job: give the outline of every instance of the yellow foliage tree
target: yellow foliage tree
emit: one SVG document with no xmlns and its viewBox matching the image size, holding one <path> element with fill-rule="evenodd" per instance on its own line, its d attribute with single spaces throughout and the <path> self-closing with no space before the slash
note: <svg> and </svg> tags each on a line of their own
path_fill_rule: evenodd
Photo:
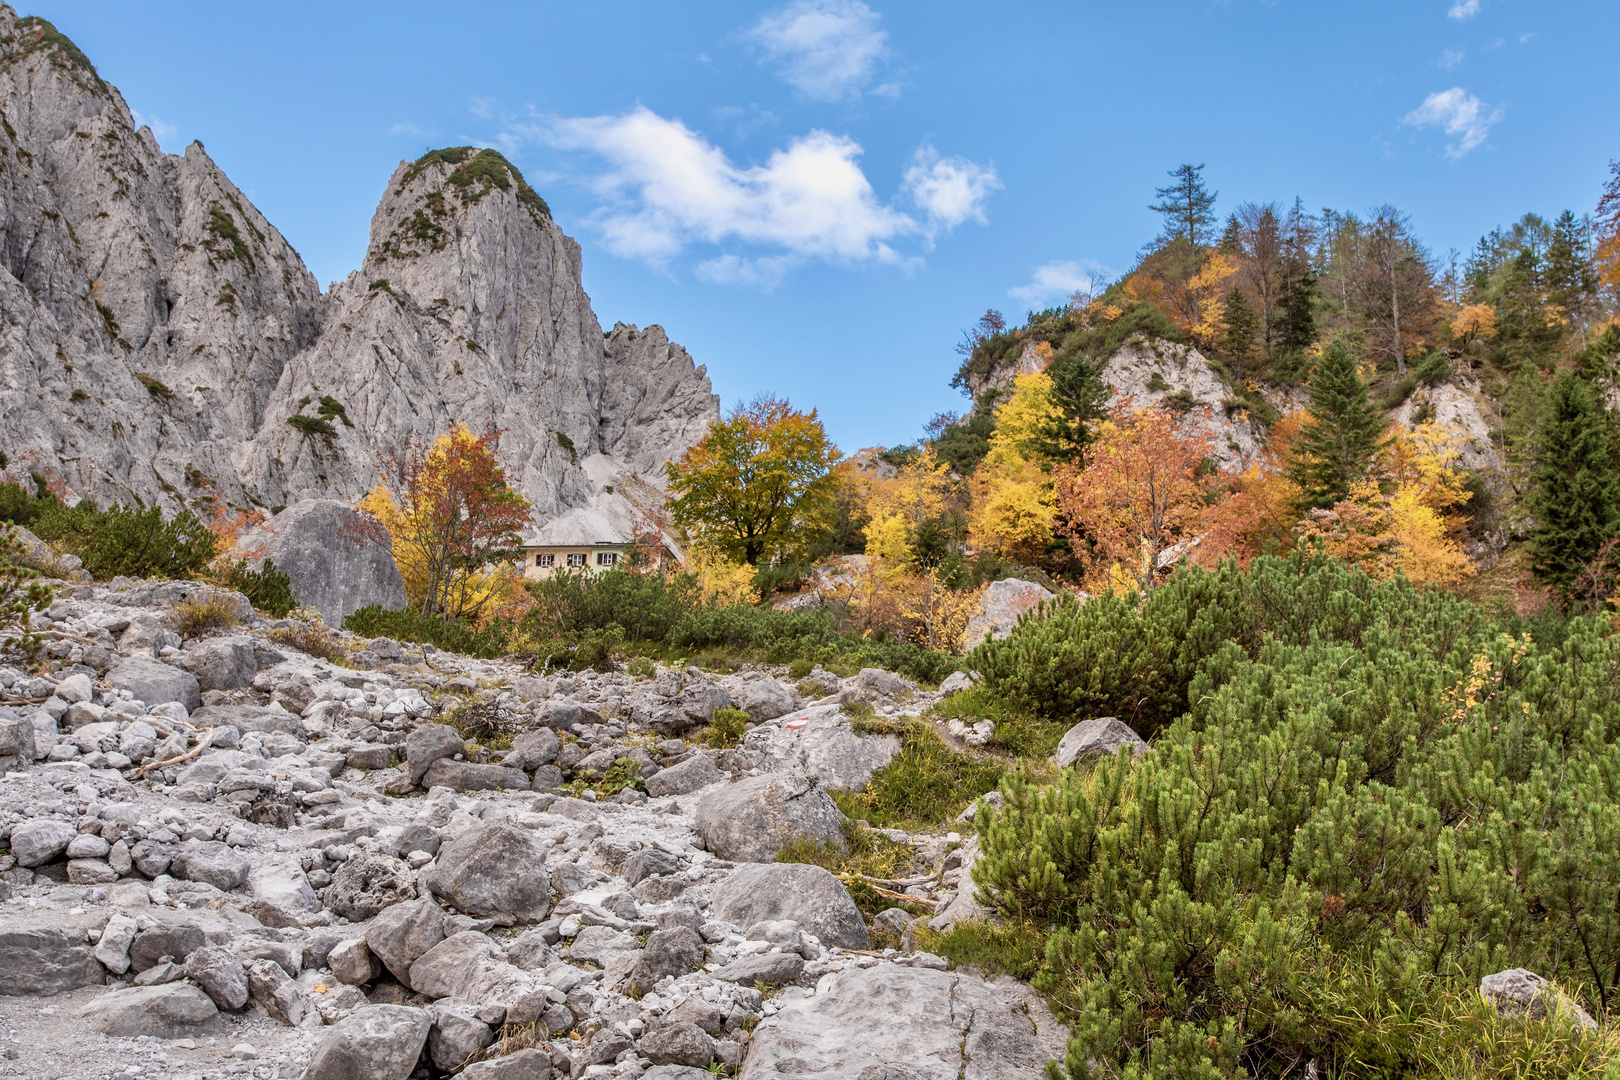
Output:
<svg viewBox="0 0 1620 1080">
<path fill-rule="evenodd" d="M 1207 346 L 1213 342 L 1224 325 L 1225 307 L 1221 297 L 1226 293 L 1225 284 L 1237 271 L 1238 263 L 1230 256 L 1219 251 L 1209 255 L 1196 273 L 1189 280 L 1186 287 L 1191 299 L 1191 310 L 1196 313 L 1193 321 L 1186 329 L 1199 344 Z"/>
<path fill-rule="evenodd" d="M 1045 372 L 1019 375 L 1010 398 L 996 411 L 997 428 L 990 438 L 988 451 L 973 476 L 970 534 L 975 546 L 1015 557 L 1034 559 L 1052 539 L 1057 506 L 1051 477 L 1032 457 L 1033 449 L 1057 411 L 1052 401 L 1053 383 Z"/>
</svg>

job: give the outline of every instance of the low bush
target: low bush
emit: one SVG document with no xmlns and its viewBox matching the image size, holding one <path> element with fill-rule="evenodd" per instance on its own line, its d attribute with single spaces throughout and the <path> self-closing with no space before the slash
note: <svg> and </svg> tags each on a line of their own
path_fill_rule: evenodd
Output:
<svg viewBox="0 0 1620 1080">
<path fill-rule="evenodd" d="M 984 793 L 995 789 L 1005 774 L 1005 766 L 997 760 L 965 754 L 948 746 L 928 723 L 910 720 L 886 721 L 853 716 L 851 726 L 865 734 L 879 734 L 885 729 L 899 732 L 901 751 L 887 766 L 875 773 L 867 787 L 859 792 L 830 792 L 840 810 L 852 819 L 866 821 L 875 826 L 929 829 L 951 819 Z"/>
<path fill-rule="evenodd" d="M 221 584 L 244 594 L 254 608 L 278 619 L 286 616 L 297 604 L 291 588 L 289 575 L 276 568 L 273 560 L 266 558 L 259 570 L 249 570 L 246 560 L 240 560 L 228 568 L 220 578 Z"/>
<path fill-rule="evenodd" d="M 184 638 L 195 638 L 230 628 L 238 624 L 239 620 L 235 607 L 223 597 L 215 595 L 205 595 L 197 599 L 181 602 L 175 609 L 180 622 L 179 631 Z"/>
<path fill-rule="evenodd" d="M 1015 775 L 1002 784 L 1005 806 L 976 820 L 983 853 L 972 874 L 980 896 L 998 915 L 1037 928 L 1044 939 L 1035 980 L 1071 1027 L 1070 1077 L 1280 1077 L 1301 1075 L 1389 1077 L 1602 1075 L 1617 1046 L 1613 1032 L 1580 1037 L 1566 1024 L 1501 1017 L 1478 1000 L 1481 976 L 1521 965 L 1557 981 L 1597 1017 L 1611 1014 L 1620 997 L 1620 645 L 1607 618 L 1571 619 L 1560 642 L 1509 635 L 1464 600 L 1399 580 L 1377 583 L 1340 564 L 1303 556 L 1257 560 L 1248 572 L 1221 571 L 1167 593 L 1225 607 L 1154 612 L 1157 592 L 1134 615 L 1168 643 L 1152 650 L 1191 675 L 1142 685 L 1182 706 L 1139 760 L 1122 755 L 1040 785 Z M 1097 630 L 1123 639 L 1128 665 L 1143 672 L 1124 613 L 1105 610 Z M 1225 641 L 1187 650 L 1211 626 L 1226 626 Z M 1102 685 L 1082 669 L 1078 686 Z"/>
<path fill-rule="evenodd" d="M 369 605 L 350 613 L 344 619 L 343 628 L 365 637 L 385 636 L 399 641 L 431 644 L 437 648 L 483 659 L 494 659 L 507 654 L 511 632 L 510 627 L 499 623 L 483 629 L 461 622 L 425 617 L 413 611 L 385 609 L 377 605 Z"/>
<path fill-rule="evenodd" d="M 179 579 L 199 575 L 216 555 L 217 542 L 213 533 L 191 511 L 182 511 L 165 521 L 158 506 L 143 509 L 114 504 L 103 510 L 86 499 L 69 508 L 48 495 L 34 500 L 29 510 L 29 529 L 41 538 L 82 559 L 84 569 L 99 581 L 119 576 Z"/>
<path fill-rule="evenodd" d="M 739 745 L 751 718 L 748 713 L 741 709 L 722 707 L 714 710 L 708 725 L 692 739 L 715 749 L 730 749 Z"/>
<path fill-rule="evenodd" d="M 29 631 L 29 620 L 32 613 L 46 610 L 53 600 L 53 590 L 41 581 L 37 572 L 23 565 L 24 549 L 10 526 L 0 527 L 0 648 L 17 650 L 30 657 L 37 655 L 41 644 L 39 638 Z"/>
<path fill-rule="evenodd" d="M 282 626 L 272 629 L 269 635 L 274 642 L 341 666 L 348 666 L 348 651 L 340 639 L 317 621 L 311 622 L 299 621 L 290 626 Z M 293 615 L 298 613 L 295 608 Z"/>
</svg>

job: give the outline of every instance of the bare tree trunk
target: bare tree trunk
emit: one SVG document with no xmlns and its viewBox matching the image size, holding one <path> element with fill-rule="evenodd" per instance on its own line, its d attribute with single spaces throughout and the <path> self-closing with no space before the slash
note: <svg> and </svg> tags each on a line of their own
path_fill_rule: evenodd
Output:
<svg viewBox="0 0 1620 1080">
<path fill-rule="evenodd" d="M 1391 259 L 1389 270 L 1391 289 L 1392 313 L 1392 323 L 1397 373 L 1403 377 L 1406 372 L 1406 367 L 1404 359 L 1404 350 L 1401 338 L 1399 292 L 1395 269 L 1395 260 Z"/>
</svg>

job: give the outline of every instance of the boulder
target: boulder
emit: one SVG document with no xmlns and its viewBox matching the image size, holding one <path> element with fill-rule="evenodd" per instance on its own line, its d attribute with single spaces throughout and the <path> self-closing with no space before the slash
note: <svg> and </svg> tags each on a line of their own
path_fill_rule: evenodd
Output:
<svg viewBox="0 0 1620 1080">
<path fill-rule="evenodd" d="M 626 992 L 638 997 L 650 992 L 658 981 L 666 976 L 679 977 L 702 968 L 706 954 L 705 944 L 697 932 L 688 927 L 680 926 L 653 932 L 648 938 L 626 984 Z"/>
<path fill-rule="evenodd" d="M 62 856 L 78 834 L 76 828 L 68 822 L 52 818 L 36 818 L 14 827 L 10 837 L 11 853 L 20 866 L 30 868 L 50 862 Z"/>
<path fill-rule="evenodd" d="M 25 717 L 2 717 L 0 721 L 0 764 L 11 769 L 33 762 L 36 752 L 35 729 L 33 723 Z"/>
<path fill-rule="evenodd" d="M 855 904 L 839 880 L 823 868 L 806 864 L 774 863 L 739 868 L 711 889 L 711 918 L 745 928 L 759 922 L 792 920 L 803 930 L 816 935 L 824 944 L 849 949 L 865 949 L 871 947 L 865 922 Z"/>
<path fill-rule="evenodd" d="M 104 1035 L 125 1038 L 144 1036 L 175 1038 L 195 1034 L 200 1026 L 215 1018 L 219 1013 L 212 999 L 197 987 L 185 982 L 173 982 L 161 985 L 132 987 L 102 994 L 81 1008 L 79 1014 Z"/>
<path fill-rule="evenodd" d="M 151 703 L 179 702 L 193 713 L 201 706 L 200 686 L 197 678 L 189 672 L 150 659 L 131 657 L 120 662 L 107 674 L 106 681 L 114 689 L 129 690 L 135 699 Z"/>
<path fill-rule="evenodd" d="M 716 766 L 713 755 L 706 753 L 695 753 L 684 761 L 660 771 L 645 781 L 647 793 L 653 797 L 684 795 L 723 781 L 727 778 Z"/>
<path fill-rule="evenodd" d="M 407 600 L 403 580 L 392 557 L 391 541 L 376 520 L 335 499 L 307 499 L 294 503 L 244 536 L 243 549 L 263 553 L 253 561 L 256 568 L 267 558 L 289 577 L 292 591 L 299 603 L 317 610 L 329 626 L 341 626 L 345 616 L 369 604 L 392 610 L 403 608 Z"/>
<path fill-rule="evenodd" d="M 774 1080 L 786 1074 L 829 1080 L 1045 1080 L 1048 1061 L 1062 1061 L 1067 1035 L 1028 988 L 1010 979 L 993 984 L 963 973 L 883 964 L 869 969 L 845 968 L 826 991 L 813 996 L 783 997 L 779 1010 L 754 1030 L 738 1080 Z"/>
<path fill-rule="evenodd" d="M 641 1053 L 655 1065 L 681 1065 L 694 1068 L 707 1069 L 714 1057 L 714 1043 L 708 1034 L 695 1023 L 679 1022 L 663 1026 L 641 1038 L 639 1045 Z"/>
<path fill-rule="evenodd" d="M 785 952 L 768 952 L 748 955 L 735 960 L 714 972 L 714 978 L 744 986 L 752 986 L 756 983 L 775 985 L 797 982 L 804 972 L 804 962 L 798 954 Z"/>
<path fill-rule="evenodd" d="M 681 868 L 682 862 L 678 857 L 658 848 L 644 848 L 635 852 L 623 862 L 620 872 L 627 884 L 633 886 L 655 875 L 665 875 L 674 873 Z"/>
<path fill-rule="evenodd" d="M 115 913 L 109 918 L 93 951 L 95 958 L 114 974 L 121 975 L 130 969 L 129 949 L 138 931 L 138 923 L 133 919 L 120 913 Z"/>
<path fill-rule="evenodd" d="M 189 840 L 180 845 L 170 867 L 170 873 L 178 879 L 202 882 L 227 892 L 242 886 L 248 880 L 251 870 L 248 860 L 235 850 L 222 842 Z"/>
<path fill-rule="evenodd" d="M 473 1055 L 482 1050 L 493 1042 L 494 1034 L 490 1026 L 478 1018 L 473 1007 L 462 1005 L 439 1005 L 433 1011 L 433 1024 L 430 1030 L 428 1042 L 429 1058 L 438 1069 L 447 1073 L 453 1073 Z"/>
<path fill-rule="evenodd" d="M 311 1007 L 309 1000 L 281 965 L 270 959 L 255 959 L 245 965 L 251 998 L 276 1020 L 289 1026 L 301 1026 Z"/>
<path fill-rule="evenodd" d="M 262 858 L 250 872 L 248 883 L 261 921 L 268 925 L 267 918 L 273 918 L 280 925 L 296 925 L 298 916 L 302 913 L 321 910 L 321 902 L 310 885 L 306 874 L 295 855 L 281 854 Z"/>
<path fill-rule="evenodd" d="M 851 681 L 849 689 L 853 697 L 867 701 L 872 701 L 882 697 L 897 699 L 908 697 L 916 690 L 915 685 L 898 675 L 878 668 L 864 668 Z"/>
<path fill-rule="evenodd" d="M 460 1080 L 551 1080 L 554 1074 L 550 1056 L 539 1049 L 529 1048 L 496 1059 L 476 1063 L 468 1067 L 459 1074 Z"/>
<path fill-rule="evenodd" d="M 965 653 L 985 640 L 1002 640 L 1010 635 L 1019 617 L 1056 595 L 1036 583 L 1019 579 L 1008 578 L 992 583 L 984 592 L 970 617 L 961 639 L 961 649 Z"/>
<path fill-rule="evenodd" d="M 979 836 L 973 835 L 968 838 L 957 853 L 960 857 L 957 891 L 945 905 L 936 909 L 935 913 L 928 921 L 928 927 L 939 932 L 949 931 L 959 922 L 986 920 L 991 915 L 990 911 L 978 903 L 975 897 L 976 888 L 972 878 L 972 871 L 981 854 Z"/>
<path fill-rule="evenodd" d="M 536 984 L 534 977 L 506 961 L 493 941 L 485 935 L 474 931 L 464 931 L 446 938 L 411 964 L 407 986 L 429 998 L 453 998 L 461 1002 L 482 1004 L 492 1002 L 511 1004 L 528 993 Z"/>
<path fill-rule="evenodd" d="M 530 787 L 530 778 L 522 770 L 496 765 L 454 761 L 446 756 L 433 762 L 421 778 L 421 785 L 427 788 L 442 786 L 458 791 L 477 790 L 494 790 L 527 791 Z"/>
<path fill-rule="evenodd" d="M 362 986 L 375 980 L 382 972 L 382 964 L 368 946 L 363 938 L 354 938 L 343 941 L 332 947 L 326 958 L 326 964 L 340 983 Z"/>
<path fill-rule="evenodd" d="M 1562 1016 L 1577 1030 L 1591 1032 L 1598 1030 L 1599 1025 L 1575 1000 L 1550 981 L 1530 970 L 1517 968 L 1506 970 L 1483 977 L 1480 984 L 1481 995 L 1504 1017 L 1528 1016 L 1537 1019 Z"/>
<path fill-rule="evenodd" d="M 304 729 L 301 719 L 282 708 L 271 706 L 239 705 L 206 706 L 193 711 L 190 721 L 195 727 L 234 728 L 238 734 L 279 732 L 302 738 Z M 224 745 L 217 741 L 217 734 L 214 746 Z"/>
<path fill-rule="evenodd" d="M 966 673 L 961 671 L 954 671 L 940 683 L 938 690 L 940 694 L 947 696 L 970 688 L 975 684 L 974 679 Z"/>
<path fill-rule="evenodd" d="M 560 747 L 558 736 L 552 728 L 540 728 L 514 737 L 510 751 L 503 758 L 502 765 L 530 772 L 543 765 L 551 764 L 556 760 Z"/>
<path fill-rule="evenodd" d="M 184 961 L 184 976 L 198 985 L 212 1000 L 219 1009 L 232 1012 L 242 1009 L 248 1001 L 250 988 L 247 971 L 237 956 L 225 948 L 214 946 L 206 946 L 195 949 Z"/>
<path fill-rule="evenodd" d="M 744 749 L 758 751 L 764 755 L 770 769 L 802 773 L 826 790 L 859 791 L 867 786 L 873 773 L 889 764 L 902 748 L 900 738 L 893 734 L 862 735 L 855 732 L 847 715 L 836 705 L 827 705 L 789 714 L 779 723 L 765 724 L 747 733 L 742 743 Z"/>
<path fill-rule="evenodd" d="M 463 753 L 465 749 L 465 741 L 455 729 L 446 725 L 422 724 L 412 730 L 406 741 L 406 757 L 409 768 L 411 786 L 418 786 L 429 767 L 439 760 Z"/>
<path fill-rule="evenodd" d="M 89 675 L 82 672 L 75 672 L 64 677 L 56 686 L 54 696 L 70 705 L 89 701 L 93 696 L 93 683 Z"/>
<path fill-rule="evenodd" d="M 343 863 L 333 875 L 331 884 L 324 894 L 325 906 L 335 914 L 357 922 L 369 920 L 388 907 L 415 898 L 414 873 L 403 860 L 380 854 L 360 854 Z"/>
<path fill-rule="evenodd" d="M 1127 725 L 1115 718 L 1107 717 L 1082 722 L 1073 726 L 1066 732 L 1052 758 L 1053 762 L 1063 769 L 1091 757 L 1112 756 L 1122 747 L 1129 747 L 1133 756 L 1138 756 L 1148 748 L 1148 744 Z"/>
<path fill-rule="evenodd" d="M 407 1080 L 415 1070 L 432 1026 L 428 1012 L 419 1008 L 383 1004 L 361 1007 L 342 1019 L 327 1032 L 302 1074 L 302 1080 Z"/>
<path fill-rule="evenodd" d="M 502 925 L 538 922 L 550 911 L 550 881 L 545 859 L 546 848 L 532 833 L 503 821 L 488 821 L 470 828 L 441 849 L 433 869 L 425 875 L 425 886 L 448 903 L 477 918 L 489 918 Z"/>
<path fill-rule="evenodd" d="M 784 846 L 801 840 L 847 848 L 843 830 L 846 819 L 823 789 L 803 775 L 791 773 L 770 773 L 708 790 L 697 806 L 695 826 L 710 852 L 723 859 L 742 862 L 770 862 Z"/>
<path fill-rule="evenodd" d="M 364 939 L 367 946 L 400 982 L 409 985 L 410 965 L 443 940 L 444 912 L 429 898 L 423 897 L 387 908 L 367 926 Z"/>
<path fill-rule="evenodd" d="M 131 966 L 139 973 L 160 963 L 164 957 L 172 957 L 174 962 L 184 963 L 194 951 L 206 946 L 206 936 L 200 927 L 189 923 L 157 924 L 138 933 L 130 945 Z"/>
<path fill-rule="evenodd" d="M 756 723 L 772 720 L 794 710 L 799 703 L 798 695 L 790 688 L 772 677 L 766 676 L 748 681 L 735 695 L 739 707 L 748 713 L 751 719 Z"/>
<path fill-rule="evenodd" d="M 251 641 L 241 639 L 217 638 L 198 643 L 181 658 L 180 665 L 195 676 L 202 690 L 237 690 L 250 686 L 258 670 L 258 658 Z"/>
<path fill-rule="evenodd" d="M 71 935 L 57 927 L 19 928 L 0 927 L 0 995 L 8 996 L 57 994 L 81 987 L 103 984 L 106 972 L 84 943 L 82 934 Z"/>
</svg>

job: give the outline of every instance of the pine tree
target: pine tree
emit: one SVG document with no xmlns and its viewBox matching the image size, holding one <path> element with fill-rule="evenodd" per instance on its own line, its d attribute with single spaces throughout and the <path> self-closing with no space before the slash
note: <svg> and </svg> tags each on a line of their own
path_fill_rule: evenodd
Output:
<svg viewBox="0 0 1620 1080">
<path fill-rule="evenodd" d="M 1303 425 L 1285 470 L 1289 478 L 1301 488 L 1301 505 L 1306 508 L 1327 507 L 1347 497 L 1352 484 L 1362 478 L 1379 447 L 1383 421 L 1371 403 L 1355 359 L 1344 340 L 1336 337 L 1324 348 L 1309 382 L 1310 400 L 1308 421 Z"/>
<path fill-rule="evenodd" d="M 1218 193 L 1208 191 L 1201 176 L 1204 165 L 1183 164 L 1168 174 L 1176 180 L 1172 185 L 1155 189 L 1159 201 L 1149 207 L 1165 217 L 1163 241 L 1166 246 L 1181 240 L 1197 248 L 1207 243 L 1210 226 L 1214 219 L 1212 209 Z"/>
<path fill-rule="evenodd" d="M 1081 462 L 1086 446 L 1091 442 L 1091 422 L 1107 415 L 1106 404 L 1113 391 L 1102 377 L 1102 363 L 1082 354 L 1052 363 L 1048 373 L 1052 380 L 1051 403 L 1056 410 L 1031 448 L 1035 455 L 1049 462 Z"/>
<path fill-rule="evenodd" d="M 1591 562 L 1604 542 L 1620 534 L 1620 471 L 1613 423 L 1586 382 L 1567 371 L 1554 382 L 1543 405 L 1531 504 L 1536 523 L 1529 537 L 1534 569 L 1540 579 L 1568 595 L 1581 571 Z"/>
<path fill-rule="evenodd" d="M 1245 365 L 1252 358 L 1258 327 L 1258 318 L 1241 289 L 1234 287 L 1225 299 L 1224 330 L 1221 342 L 1221 352 Z"/>
<path fill-rule="evenodd" d="M 1284 355 L 1300 356 L 1314 343 L 1316 334 L 1315 303 L 1318 290 L 1318 278 L 1309 268 L 1291 277 L 1284 288 L 1283 309 L 1278 345 Z"/>
</svg>

